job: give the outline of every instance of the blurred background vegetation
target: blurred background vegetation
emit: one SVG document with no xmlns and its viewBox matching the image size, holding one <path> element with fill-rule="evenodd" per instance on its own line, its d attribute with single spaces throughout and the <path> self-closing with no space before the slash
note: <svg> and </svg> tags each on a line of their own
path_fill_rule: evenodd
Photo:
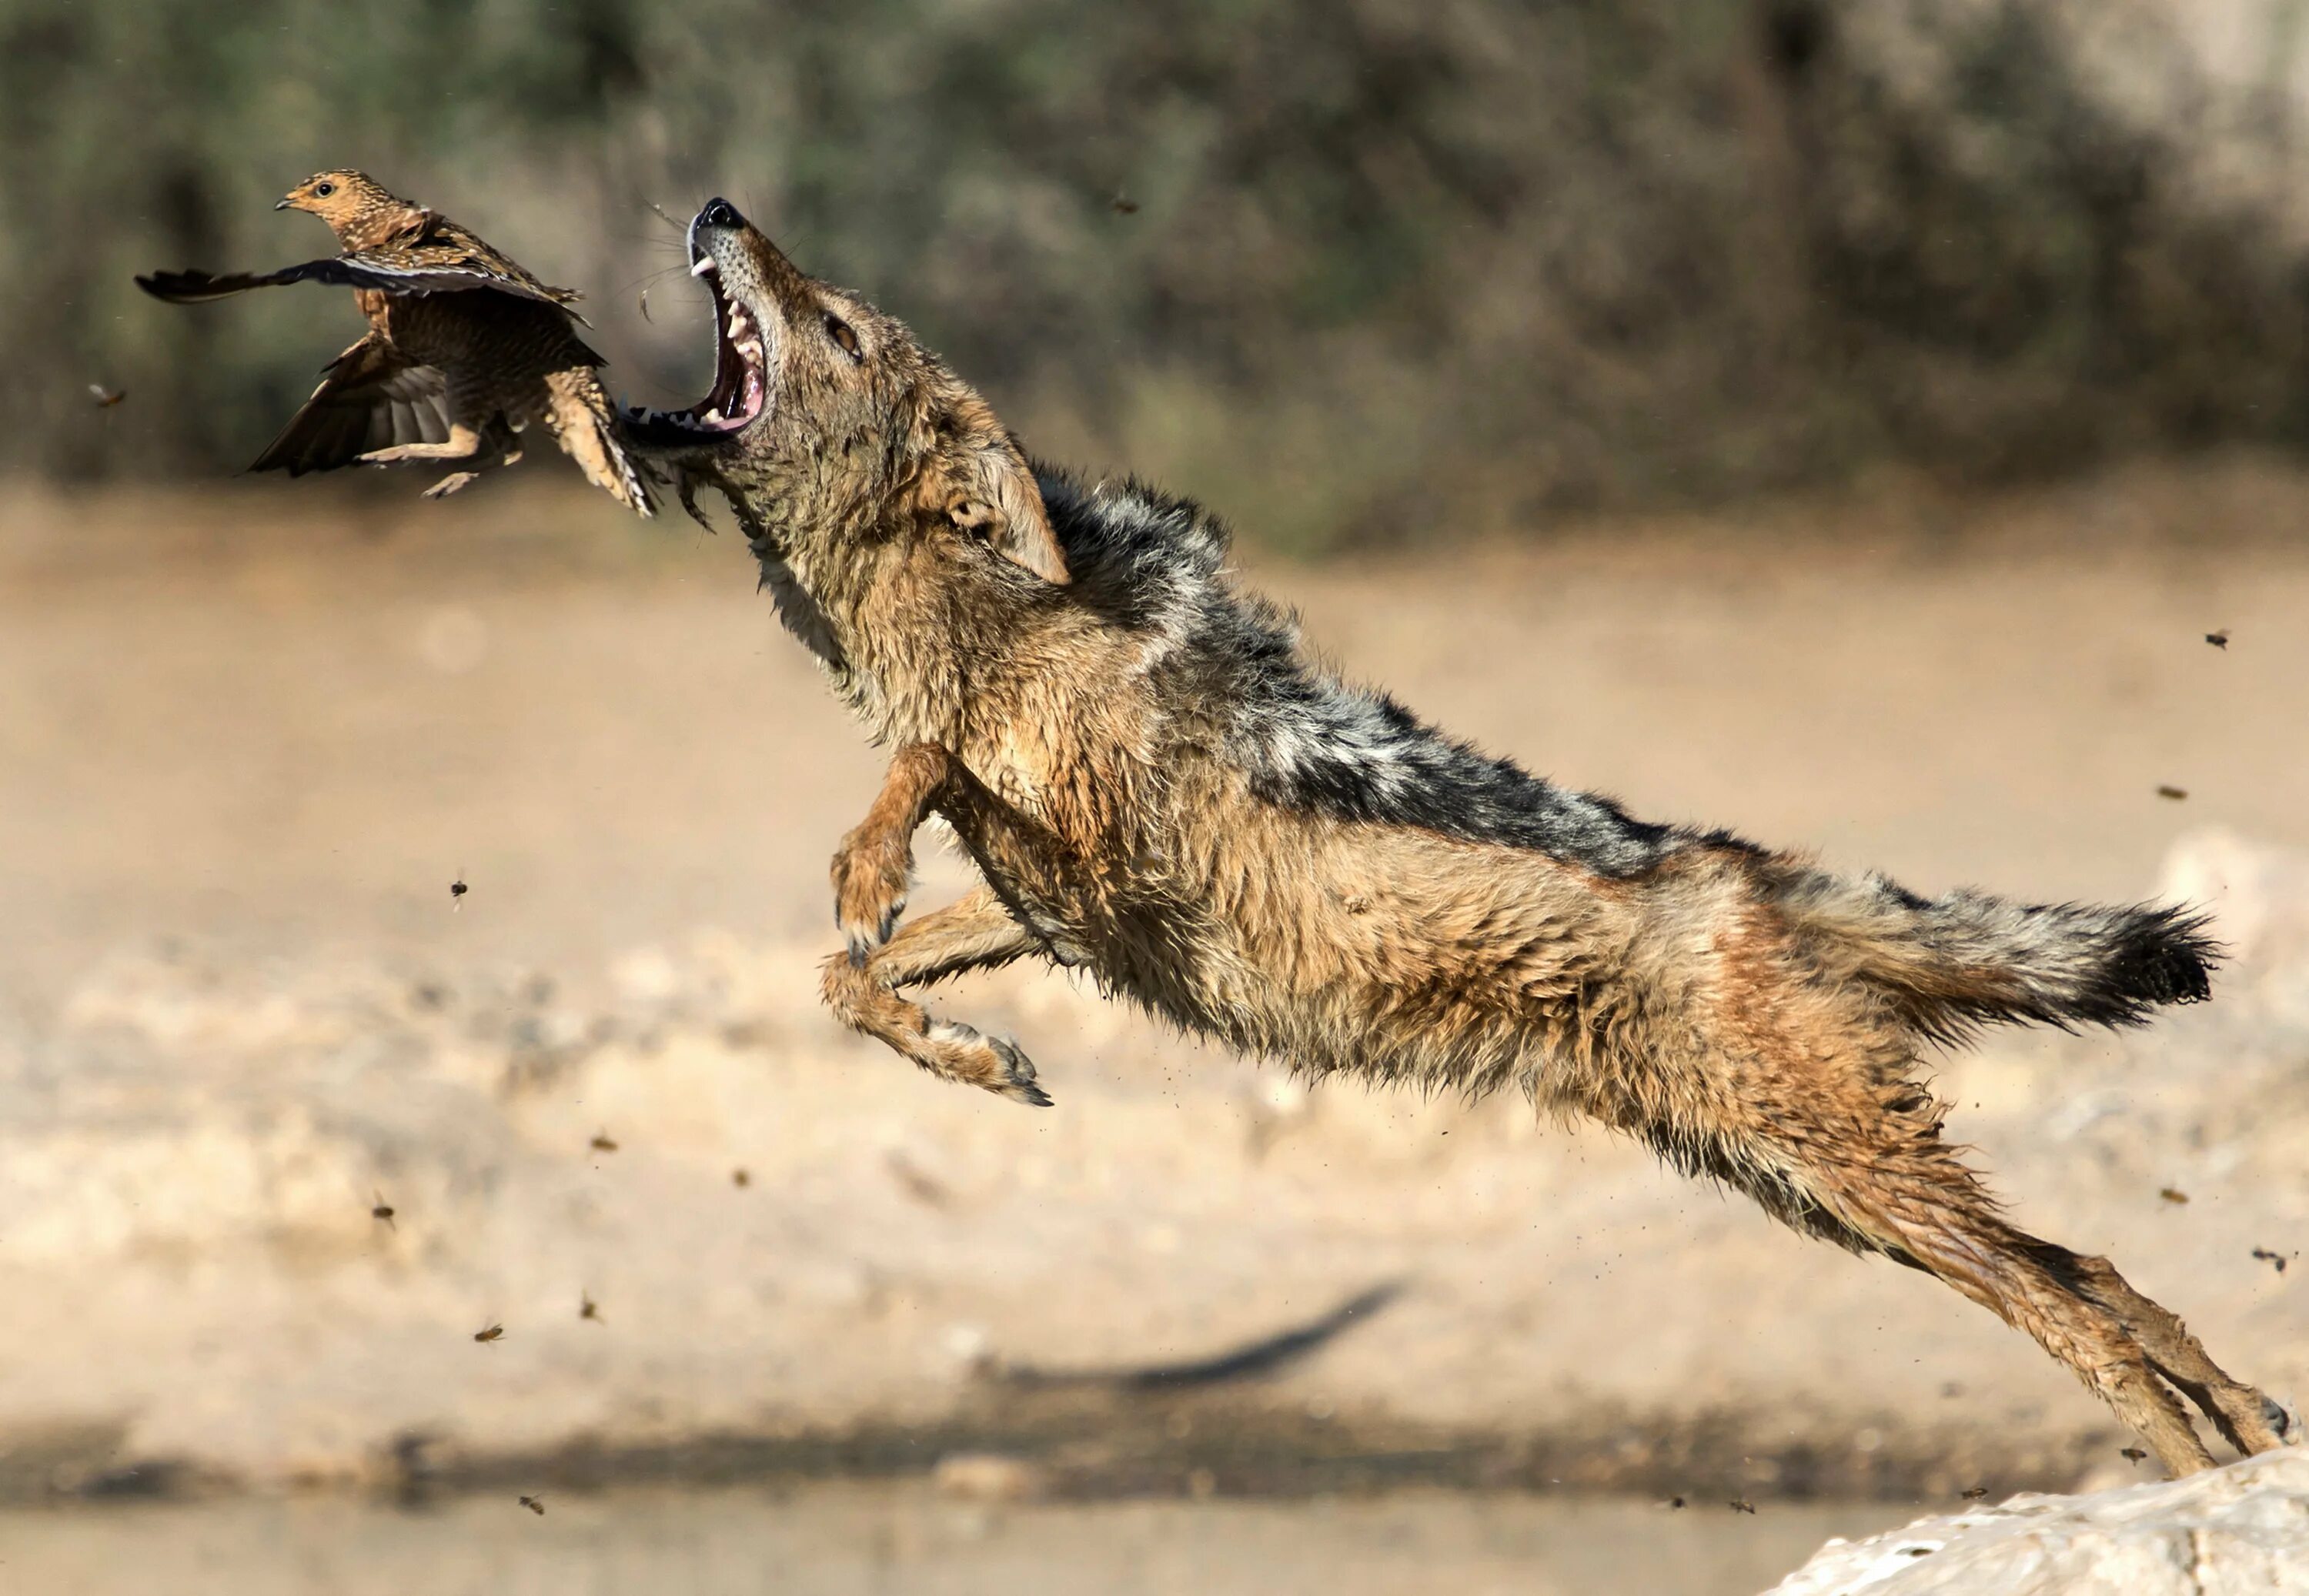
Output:
<svg viewBox="0 0 2309 1596">
<path fill-rule="evenodd" d="M 818 273 L 859 288 L 913 323 L 1046 453 L 1163 474 L 1275 540 L 1308 548 L 1830 484 L 1889 462 L 1970 482 L 2061 472 L 2120 454 L 2247 440 L 2294 450 L 2309 439 L 2298 123 L 2301 0 L 1155 0 L 1094 7 L 1038 0 L 402 0 L 391 6 L 246 0 L 0 0 L 0 469 L 66 478 L 217 476 L 251 459 L 356 326 L 342 295 L 310 290 L 183 312 L 144 300 L 128 278 L 152 266 L 260 267 L 323 253 L 319 225 L 268 206 L 311 169 L 350 164 L 474 226 L 549 280 L 588 289 L 615 388 L 648 403 L 691 399 L 705 379 L 700 296 L 678 272 L 673 217 L 723 192 Z M 130 394 L 99 412 L 91 382 Z"/>
</svg>

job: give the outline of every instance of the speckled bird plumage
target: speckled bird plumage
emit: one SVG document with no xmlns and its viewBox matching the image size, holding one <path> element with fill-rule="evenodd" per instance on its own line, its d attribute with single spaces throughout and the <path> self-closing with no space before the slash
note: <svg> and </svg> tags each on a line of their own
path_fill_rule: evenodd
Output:
<svg viewBox="0 0 2309 1596">
<path fill-rule="evenodd" d="M 169 272 L 137 279 L 145 290 L 173 303 L 199 303 L 263 287 L 309 280 L 350 286 L 370 326 L 367 335 L 332 361 L 318 389 L 251 467 L 300 474 L 359 462 L 472 462 L 428 491 L 430 497 L 465 486 L 488 464 L 510 464 L 522 457 L 519 436 L 532 423 L 543 424 L 591 481 L 642 515 L 653 513 L 652 493 L 625 451 L 615 410 L 596 374 L 602 359 L 575 332 L 575 291 L 547 285 L 472 232 L 437 212 L 397 197 L 359 172 L 330 170 L 307 178 L 275 207 L 309 211 L 332 227 L 342 253 L 266 273 Z"/>
</svg>

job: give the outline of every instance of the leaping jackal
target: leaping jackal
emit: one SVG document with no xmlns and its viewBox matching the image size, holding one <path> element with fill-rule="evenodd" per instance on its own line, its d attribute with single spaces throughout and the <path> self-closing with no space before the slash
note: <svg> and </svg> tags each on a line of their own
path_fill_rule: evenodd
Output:
<svg viewBox="0 0 2309 1596">
<path fill-rule="evenodd" d="M 1648 824 L 1450 739 L 1385 695 L 1345 686 L 1306 655 L 1287 617 L 1229 580 L 1224 531 L 1200 507 L 1131 481 L 1086 482 L 1030 462 L 987 405 L 889 316 L 800 271 L 723 200 L 690 226 L 692 270 L 713 288 L 719 349 L 713 393 L 685 412 L 629 412 L 624 425 L 645 458 L 690 496 L 709 485 L 731 503 L 783 618 L 875 736 L 896 747 L 882 792 L 834 858 L 834 895 L 846 945 L 826 967 L 824 996 L 842 1020 L 935 1074 L 1034 1105 L 1050 1100 L 1016 1046 L 928 1014 L 904 992 L 962 971 L 1033 956 L 1087 970 L 1105 990 L 1242 1050 L 1302 1069 L 1481 1092 L 1509 1086 L 1626 1131 L 1682 1169 L 1739 1188 L 1796 1229 L 1928 1272 L 2039 1341 L 2181 1473 L 2211 1462 L 2181 1398 L 2247 1454 L 2281 1444 L 2283 1411 L 2217 1367 L 2176 1316 L 2133 1290 L 2106 1259 L 2080 1255 L 2011 1225 L 1941 1134 L 1942 1109 L 1920 1081 L 1919 1051 L 1998 1021 L 2133 1025 L 2162 1005 L 2204 999 L 2213 949 L 2200 921 L 2171 908 L 2023 905 L 1967 892 L 1926 900 L 1879 877 L 1844 878 L 1727 834 Z M 985 883 L 956 902 L 902 922 L 914 831 L 934 814 L 949 822 Z"/>
</svg>

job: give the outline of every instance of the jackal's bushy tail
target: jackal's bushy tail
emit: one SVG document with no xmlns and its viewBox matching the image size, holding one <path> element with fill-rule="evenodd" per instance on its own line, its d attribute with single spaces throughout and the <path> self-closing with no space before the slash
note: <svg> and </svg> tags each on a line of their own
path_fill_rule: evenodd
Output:
<svg viewBox="0 0 2309 1596">
<path fill-rule="evenodd" d="M 1953 1038 L 1979 1024 L 2012 1022 L 2123 1026 L 2142 1022 L 2157 1006 L 2202 1001 L 2210 996 L 2210 971 L 2220 956 L 2201 917 L 2174 906 L 2022 905 L 1964 888 L 1937 899 L 1923 899 L 1878 876 L 1853 880 L 1807 871 L 1780 892 L 1780 904 L 1806 953 L 1832 973 L 1885 990 L 1914 1028 L 1936 1038 Z"/>
</svg>

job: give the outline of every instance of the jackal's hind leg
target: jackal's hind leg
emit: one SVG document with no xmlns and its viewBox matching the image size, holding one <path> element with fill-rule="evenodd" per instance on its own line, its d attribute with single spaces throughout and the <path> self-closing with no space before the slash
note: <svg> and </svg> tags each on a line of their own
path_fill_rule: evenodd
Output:
<svg viewBox="0 0 2309 1596">
<path fill-rule="evenodd" d="M 2106 1308 L 2136 1341 L 2157 1372 L 2203 1411 L 2231 1445 L 2244 1455 L 2269 1451 L 2287 1439 L 2288 1420 L 2283 1408 L 2257 1390 L 2232 1377 L 2213 1362 L 2201 1343 L 2173 1313 L 2132 1289 L 2104 1257 L 2074 1257 L 2071 1266 L 2093 1299 Z"/>
<path fill-rule="evenodd" d="M 844 1024 L 882 1041 L 930 1074 L 1035 1106 L 1050 1106 L 1051 1100 L 1036 1083 L 1033 1065 L 1007 1039 L 987 1037 L 968 1025 L 931 1018 L 921 1005 L 898 996 L 897 988 L 934 981 L 967 969 L 1000 966 L 1036 949 L 1039 941 L 1016 920 L 990 890 L 981 886 L 954 903 L 907 924 L 895 937 L 860 958 L 852 951 L 835 954 L 825 964 L 823 996 Z"/>
<path fill-rule="evenodd" d="M 2222 1372 L 2176 1316 L 2133 1290 L 2105 1258 L 2083 1256 L 2017 1229 L 1997 1214 L 1974 1176 L 1932 1136 L 1904 1136 L 1893 1132 L 1859 1157 L 1794 1160 L 1794 1179 L 1820 1205 L 1813 1228 L 1921 1267 L 2027 1333 L 2071 1370 L 2146 1442 L 2171 1476 L 2210 1468 L 2213 1462 L 2175 1391 L 2192 1401 L 2241 1453 L 2256 1454 L 2283 1444 L 2282 1415 L 2257 1392 Z"/>
</svg>

